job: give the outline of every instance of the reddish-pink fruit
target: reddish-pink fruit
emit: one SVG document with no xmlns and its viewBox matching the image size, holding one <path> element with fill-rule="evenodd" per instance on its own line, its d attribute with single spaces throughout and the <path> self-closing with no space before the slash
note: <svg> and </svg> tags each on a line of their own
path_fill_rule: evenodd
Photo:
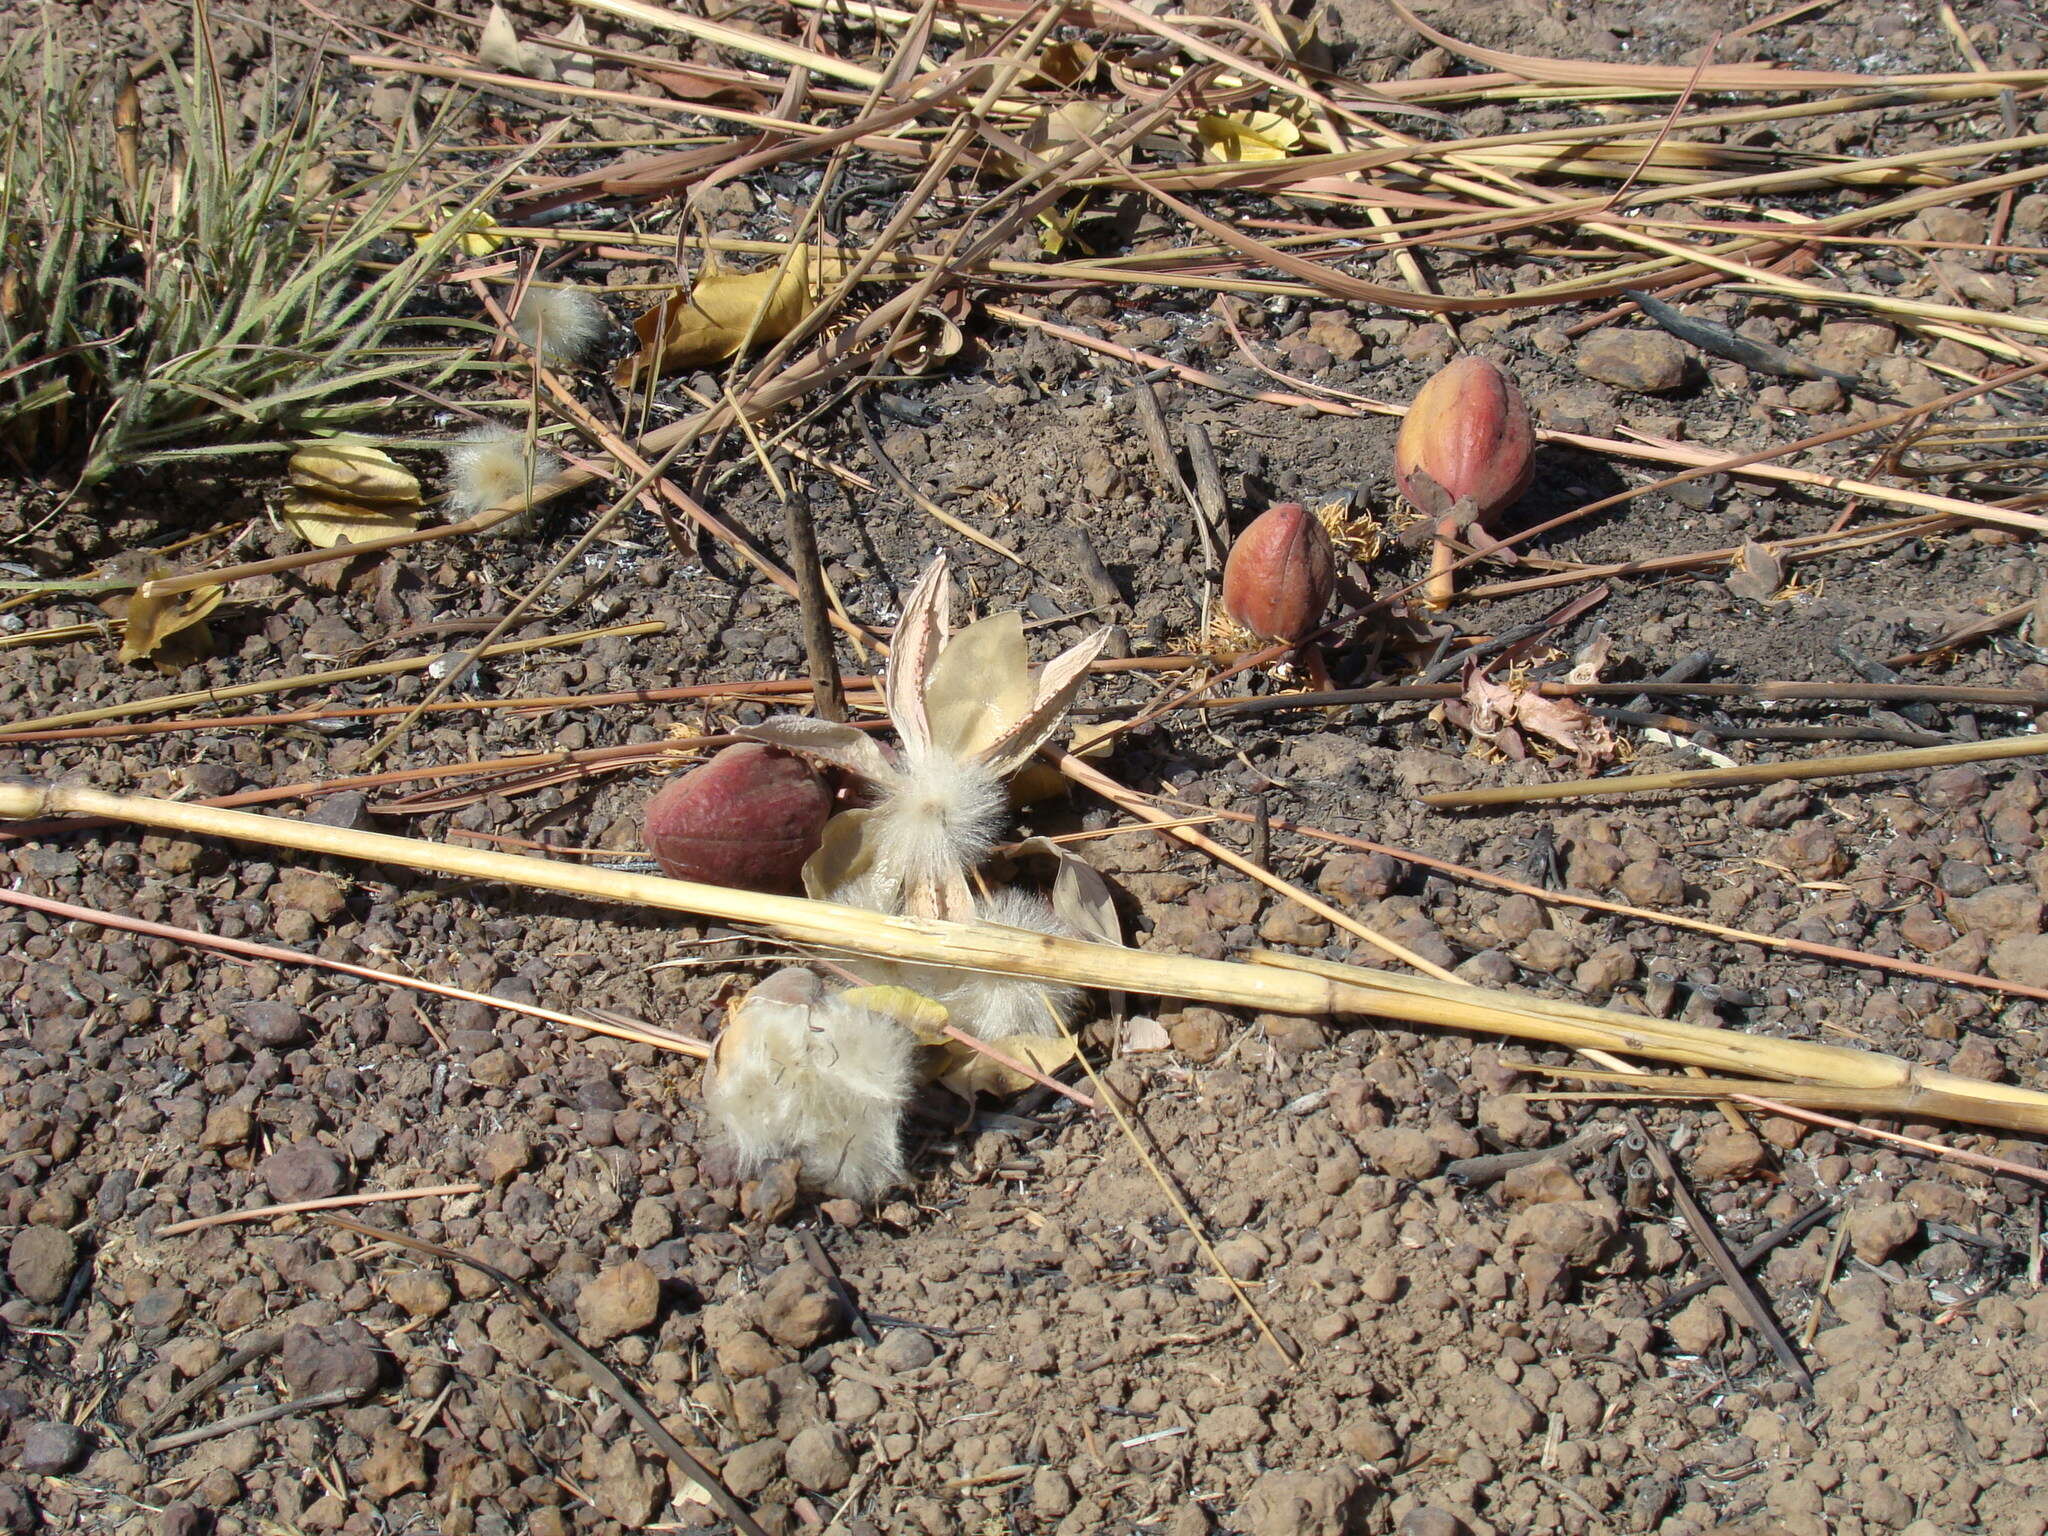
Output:
<svg viewBox="0 0 2048 1536">
<path fill-rule="evenodd" d="M 1240 534 L 1225 563 L 1222 598 L 1229 615 L 1260 639 L 1299 641 L 1318 628 L 1336 586 L 1335 548 L 1322 524 L 1299 503 L 1283 503 L 1260 515 Z"/>
<path fill-rule="evenodd" d="M 831 813 L 831 793 L 821 776 L 799 757 L 759 743 L 742 743 L 727 747 L 695 769 L 665 785 L 648 803 L 643 819 L 646 844 L 667 876 L 717 885 L 771 892 L 800 890 L 802 866 L 819 845 L 824 825 Z"/>
<path fill-rule="evenodd" d="M 1395 473 L 1402 496 L 1423 513 L 1440 517 L 1458 499 L 1470 499 L 1476 510 L 1476 520 L 1485 526 L 1526 491 L 1534 473 L 1534 435 L 1527 407 L 1517 387 L 1499 367 L 1481 357 L 1465 356 L 1451 362 L 1428 381 L 1415 398 L 1399 432 L 1395 452 Z"/>
</svg>

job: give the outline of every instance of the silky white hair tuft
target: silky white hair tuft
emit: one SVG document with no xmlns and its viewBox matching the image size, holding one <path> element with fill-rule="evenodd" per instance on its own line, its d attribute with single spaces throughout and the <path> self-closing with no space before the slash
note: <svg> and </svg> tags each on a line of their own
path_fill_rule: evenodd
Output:
<svg viewBox="0 0 2048 1536">
<path fill-rule="evenodd" d="M 983 763 L 935 749 L 905 749 L 900 760 L 900 776 L 884 787 L 867 828 L 881 873 L 901 889 L 934 884 L 978 866 L 988 857 L 1009 807 L 1004 780 Z"/>
<path fill-rule="evenodd" d="M 511 323 L 516 336 L 548 366 L 573 368 L 587 363 L 612 326 L 611 316 L 599 299 L 588 289 L 576 286 L 543 286 L 538 284 L 527 287 Z"/>
<path fill-rule="evenodd" d="M 916 1081 L 916 1039 L 900 1024 L 847 1001 L 806 970 L 785 967 L 748 993 L 721 1037 L 706 1083 L 706 1104 L 720 1136 L 732 1150 L 743 1178 L 785 1157 L 798 1158 L 806 1184 L 832 1194 L 868 1200 L 904 1177 L 901 1124 Z"/>
<path fill-rule="evenodd" d="M 526 431 L 501 424 L 475 428 L 468 437 L 448 443 L 443 449 L 448 471 L 446 502 L 450 512 L 465 519 L 524 497 L 532 487 L 560 473 L 561 460 L 544 450 L 530 450 Z M 542 517 L 539 508 L 529 507 L 490 530 L 499 536 L 526 537 L 537 531 Z"/>
</svg>

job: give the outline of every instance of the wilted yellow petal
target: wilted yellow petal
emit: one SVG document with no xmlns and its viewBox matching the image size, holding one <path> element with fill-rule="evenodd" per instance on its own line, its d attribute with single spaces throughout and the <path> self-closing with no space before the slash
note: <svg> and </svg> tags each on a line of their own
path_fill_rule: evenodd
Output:
<svg viewBox="0 0 2048 1536">
<path fill-rule="evenodd" d="M 1198 119 L 1196 129 L 1203 146 L 1204 158 L 1213 163 L 1266 162 L 1284 159 L 1301 144 L 1301 132 L 1293 122 L 1274 112 L 1252 111 L 1227 114 L 1208 114 Z"/>
<path fill-rule="evenodd" d="M 139 592 L 108 601 L 105 608 L 126 620 L 119 659 L 128 663 L 149 659 L 171 671 L 206 653 L 211 641 L 203 621 L 221 603 L 225 590 L 219 586 L 205 586 L 160 597 L 146 597 Z"/>
<path fill-rule="evenodd" d="M 474 209 L 460 217 L 457 222 L 461 232 L 453 243 L 464 255 L 481 256 L 491 254 L 505 244 L 505 239 L 490 232 L 496 227 L 495 220 L 483 210 Z M 442 232 L 437 229 L 427 229 L 413 236 L 417 245 L 426 246 Z"/>
<path fill-rule="evenodd" d="M 403 503 L 369 504 L 340 500 L 296 490 L 287 493 L 280 507 L 280 517 L 285 526 L 315 548 L 329 548 L 412 532 L 420 526 L 416 510 Z"/>
<path fill-rule="evenodd" d="M 874 985 L 851 989 L 842 994 L 841 1001 L 892 1020 L 911 1032 L 922 1044 L 931 1045 L 944 1041 L 949 1015 L 944 1006 L 904 986 Z"/>
<path fill-rule="evenodd" d="M 957 1041 L 950 1041 L 942 1048 L 937 1080 L 965 1098 L 981 1092 L 1000 1097 L 1021 1092 L 1034 1085 L 1035 1079 Z M 987 1042 L 993 1050 L 1012 1060 L 1029 1064 L 1047 1076 L 1075 1059 L 1075 1045 L 1069 1038 L 1018 1035 Z"/>
<path fill-rule="evenodd" d="M 419 504 L 421 488 L 417 479 L 383 451 L 367 445 L 340 443 L 314 443 L 297 450 L 289 462 L 289 475 L 294 486 L 318 496 L 333 497 L 352 502 L 378 504 L 401 503 Z"/>
<path fill-rule="evenodd" d="M 980 620 L 950 637 L 931 668 L 923 697 L 933 742 L 953 757 L 970 758 L 994 742 L 1029 711 L 1034 699 L 1034 688 L 1021 614 L 1013 610 Z"/>
<path fill-rule="evenodd" d="M 750 334 L 756 343 L 777 341 L 803 322 L 822 297 L 824 287 L 838 278 L 836 261 L 814 278 L 809 252 L 800 246 L 786 265 L 743 275 L 711 270 L 703 274 L 688 292 L 670 296 L 633 322 L 642 347 L 617 370 L 618 383 L 630 385 L 650 367 L 661 374 L 720 361 L 736 355 Z"/>
</svg>

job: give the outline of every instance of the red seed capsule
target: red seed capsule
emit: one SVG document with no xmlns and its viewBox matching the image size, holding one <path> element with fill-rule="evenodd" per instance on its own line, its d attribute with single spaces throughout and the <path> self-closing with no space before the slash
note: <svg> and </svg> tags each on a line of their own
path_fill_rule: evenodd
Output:
<svg viewBox="0 0 2048 1536">
<path fill-rule="evenodd" d="M 1230 616 L 1258 637 L 1270 640 L 1300 641 L 1318 627 L 1336 586 L 1335 548 L 1322 524 L 1298 503 L 1283 503 L 1260 515 L 1240 534 L 1225 563 L 1222 603 Z"/>
<path fill-rule="evenodd" d="M 1399 432 L 1395 452 L 1395 473 L 1402 495 L 1422 513 L 1441 516 L 1457 500 L 1469 497 L 1483 526 L 1526 492 L 1534 473 L 1534 434 L 1526 404 L 1512 380 L 1491 361 L 1469 355 L 1453 361 L 1431 378 L 1417 394 Z"/>
<path fill-rule="evenodd" d="M 751 741 L 727 747 L 695 769 L 668 783 L 649 801 L 644 814 L 645 842 L 667 876 L 717 885 L 772 892 L 800 890 L 802 865 L 819 845 L 823 827 L 831 812 L 831 793 L 821 776 L 799 757 Z"/>
</svg>

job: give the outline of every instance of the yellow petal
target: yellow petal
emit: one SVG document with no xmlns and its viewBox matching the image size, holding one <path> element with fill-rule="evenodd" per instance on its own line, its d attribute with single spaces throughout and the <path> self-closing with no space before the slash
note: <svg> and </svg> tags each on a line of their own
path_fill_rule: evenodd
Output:
<svg viewBox="0 0 2048 1536">
<path fill-rule="evenodd" d="M 1251 111 L 1228 114 L 1206 114 L 1197 121 L 1197 133 L 1202 143 L 1205 159 L 1213 163 L 1268 162 L 1287 158 L 1301 143 L 1301 132 L 1291 120 L 1272 112 Z"/>
<path fill-rule="evenodd" d="M 937 1044 L 947 1038 L 944 1032 L 950 1016 L 944 1006 L 906 987 L 883 985 L 873 985 L 850 989 L 842 995 L 841 1001 L 892 1020 L 911 1032 L 923 1045 Z"/>
</svg>

